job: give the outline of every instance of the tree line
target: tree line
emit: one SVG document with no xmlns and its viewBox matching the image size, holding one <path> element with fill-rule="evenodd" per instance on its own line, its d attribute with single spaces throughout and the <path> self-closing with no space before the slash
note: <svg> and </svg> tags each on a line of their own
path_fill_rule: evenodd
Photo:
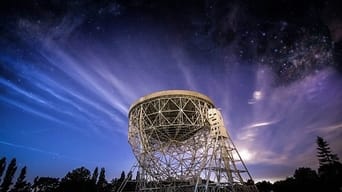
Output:
<svg viewBox="0 0 342 192">
<path fill-rule="evenodd" d="M 321 137 L 317 137 L 316 141 L 317 147 L 317 156 L 319 164 L 319 167 L 317 171 L 310 169 L 312 168 L 303 167 L 296 169 L 293 176 L 289 177 L 284 180 L 274 182 L 273 184 L 268 181 L 264 181 L 256 183 L 256 185 L 260 192 L 300 192 L 304 191 L 317 192 L 342 192 L 342 165 L 339 160 L 337 154 L 332 153 L 328 143 Z"/>
<path fill-rule="evenodd" d="M 106 179 L 105 172 L 105 168 L 101 168 L 100 172 L 98 167 L 95 168 L 92 173 L 87 168 L 83 167 L 77 168 L 67 173 L 62 179 L 50 177 L 35 177 L 32 184 L 26 180 L 26 166 L 22 168 L 18 177 L 17 178 L 15 183 L 13 183 L 13 179 L 17 168 L 16 164 L 16 160 L 14 157 L 9 163 L 5 173 L 6 163 L 6 159 L 4 156 L 0 161 L 0 192 L 116 192 L 124 181 L 125 179 L 128 180 L 127 184 L 125 189 L 129 191 L 134 191 L 136 183 L 132 178 L 132 172 L 128 172 L 127 177 L 124 171 L 121 172 L 121 177 L 112 179 L 109 183 Z"/>
<path fill-rule="evenodd" d="M 140 173 L 138 171 L 134 180 L 132 177 L 132 173 L 131 171 L 126 175 L 123 170 L 119 178 L 115 178 L 108 182 L 105 175 L 105 168 L 99 169 L 97 166 L 92 172 L 84 167 L 77 168 L 67 173 L 62 179 L 50 177 L 36 177 L 32 184 L 26 180 L 27 167 L 25 166 L 21 169 L 14 183 L 14 177 L 17 170 L 16 159 L 14 158 L 11 160 L 6 169 L 6 158 L 4 157 L 0 159 L 0 192 L 84 192 L 117 192 L 124 180 L 128 181 L 123 191 L 135 191 L 136 184 Z M 262 181 L 255 184 L 260 192 L 292 192 L 311 191 L 342 192 L 342 165 L 339 160 L 338 156 L 331 151 L 328 143 L 322 137 L 317 137 L 317 156 L 319 164 L 318 170 L 316 171 L 306 167 L 302 167 L 295 170 L 294 175 L 283 180 L 277 181 L 272 184 L 268 181 Z"/>
</svg>

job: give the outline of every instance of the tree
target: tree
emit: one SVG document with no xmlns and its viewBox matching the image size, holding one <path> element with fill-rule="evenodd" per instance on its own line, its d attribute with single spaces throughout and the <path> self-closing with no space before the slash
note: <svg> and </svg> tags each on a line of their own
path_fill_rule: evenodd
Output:
<svg viewBox="0 0 342 192">
<path fill-rule="evenodd" d="M 268 181 L 262 181 L 257 183 L 256 184 L 256 185 L 258 189 L 259 192 L 271 192 L 272 190 L 272 184 Z"/>
<path fill-rule="evenodd" d="M 133 172 L 131 171 L 129 171 L 127 175 L 127 178 L 129 181 L 132 180 Z"/>
<path fill-rule="evenodd" d="M 6 159 L 4 156 L 1 160 L 0 158 L 0 181 L 1 183 L 1 178 L 4 172 L 6 165 Z"/>
<path fill-rule="evenodd" d="M 98 192 L 105 192 L 107 188 L 108 184 L 108 183 L 105 178 L 105 168 L 101 168 L 99 178 L 97 184 L 97 186 Z"/>
<path fill-rule="evenodd" d="M 12 183 L 12 180 L 17 168 L 16 164 L 16 160 L 17 159 L 13 158 L 8 166 L 2 183 L 0 187 L 0 192 L 7 192 L 9 189 Z"/>
<path fill-rule="evenodd" d="M 59 186 L 59 180 L 58 178 L 44 177 L 36 177 L 32 186 L 33 192 L 56 192 Z"/>
<path fill-rule="evenodd" d="M 120 182 L 120 183 L 124 181 L 125 177 L 125 173 L 126 172 L 122 171 L 121 175 L 118 181 Z"/>
<path fill-rule="evenodd" d="M 26 166 L 22 168 L 19 176 L 17 179 L 17 180 L 14 186 L 11 190 L 11 192 L 30 192 L 30 183 L 29 183 L 25 180 L 26 178 Z"/>
<path fill-rule="evenodd" d="M 295 179 L 291 177 L 287 177 L 289 178 L 286 178 L 286 180 L 276 181 L 273 185 L 274 192 L 298 192 L 296 191 L 300 192 L 296 189 L 295 180 Z"/>
<path fill-rule="evenodd" d="M 113 192 L 117 191 L 117 190 L 119 186 L 118 187 L 119 183 L 118 185 L 118 180 L 119 179 L 115 178 L 111 180 L 109 186 L 108 187 L 109 191 L 113 191 Z"/>
<path fill-rule="evenodd" d="M 91 178 L 90 171 L 84 167 L 80 167 L 82 168 L 78 168 L 68 173 L 67 174 L 64 178 L 62 178 L 60 185 L 59 190 L 63 192 L 76 192 L 74 191 L 83 192 L 92 192 L 96 190 L 95 187 L 90 178 Z"/>
<path fill-rule="evenodd" d="M 90 180 L 90 171 L 84 167 L 82 167 L 80 168 L 75 169 L 72 171 L 67 173 L 67 175 L 61 180 L 64 181 L 85 181 Z"/>
<path fill-rule="evenodd" d="M 333 154 L 330 149 L 329 145 L 323 138 L 318 136 L 316 141 L 318 146 L 317 147 L 317 156 L 319 161 L 319 165 L 321 166 L 329 164 L 332 164 L 339 161 L 339 160 L 336 154 Z"/>
<path fill-rule="evenodd" d="M 316 172 L 310 168 L 301 167 L 301 168 L 296 169 L 294 175 L 296 187 L 297 190 L 302 191 L 321 191 L 319 188 L 319 180 L 318 176 Z"/>
<path fill-rule="evenodd" d="M 294 178 L 299 181 L 312 180 L 316 180 L 318 177 L 315 171 L 310 168 L 302 167 L 297 169 L 296 169 L 294 174 Z"/>
<path fill-rule="evenodd" d="M 322 187 L 327 191 L 339 191 L 342 186 L 342 165 L 339 161 L 339 159 L 336 154 L 333 154 L 330 150 L 329 144 L 322 138 L 321 137 L 317 137 L 317 146 L 318 144 L 317 151 L 318 155 L 317 155 L 319 162 L 319 167 L 318 172 Z"/>
<path fill-rule="evenodd" d="M 97 166 L 93 172 L 92 177 L 91 181 L 92 180 L 95 185 L 97 183 L 98 175 L 98 168 Z"/>
</svg>

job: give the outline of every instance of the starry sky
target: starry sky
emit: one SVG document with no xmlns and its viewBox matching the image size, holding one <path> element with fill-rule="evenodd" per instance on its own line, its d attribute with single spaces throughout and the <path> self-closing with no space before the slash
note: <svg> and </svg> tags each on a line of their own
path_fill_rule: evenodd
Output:
<svg viewBox="0 0 342 192">
<path fill-rule="evenodd" d="M 171 89 L 183 89 L 197 91 L 210 97 L 222 112 L 227 129 L 254 179 L 278 180 L 291 176 L 296 168 L 305 166 L 317 169 L 315 138 L 320 135 L 328 141 L 333 152 L 342 158 L 342 27 L 341 2 L 317 0 L 306 3 L 300 1 L 238 0 L 167 0 L 163 1 L 145 0 L 110 0 L 98 2 L 94 0 L 77 1 L 39 0 L 6 0 L 0 2 L 0 156 L 16 158 L 19 166 L 27 166 L 29 179 L 39 176 L 63 177 L 68 171 L 83 166 L 93 170 L 96 166 L 105 167 L 108 180 L 119 176 L 122 170 L 128 170 L 136 162 L 127 140 L 129 107 L 137 99 L 152 92 Z"/>
</svg>

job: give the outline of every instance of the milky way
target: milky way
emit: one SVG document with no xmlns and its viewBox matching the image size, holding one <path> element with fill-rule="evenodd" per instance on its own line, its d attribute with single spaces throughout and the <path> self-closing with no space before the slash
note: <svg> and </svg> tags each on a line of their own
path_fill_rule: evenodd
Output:
<svg viewBox="0 0 342 192">
<path fill-rule="evenodd" d="M 327 139 L 333 151 L 341 157 L 342 97 L 342 76 L 334 59 L 335 49 L 330 33 L 325 25 L 315 26 L 308 25 L 306 18 L 296 22 L 290 17 L 259 15 L 253 12 L 245 12 L 254 5 L 234 2 L 204 1 L 195 6 L 190 3 L 139 3 L 134 1 L 110 3 L 82 2 L 74 1 L 70 3 L 42 2 L 21 5 L 18 9 L 26 10 L 15 16 L 10 12 L 15 7 L 9 3 L 4 11 L 0 39 L 0 114 L 0 154 L 9 157 L 16 157 L 20 164 L 27 165 L 29 176 L 50 176 L 63 177 L 67 171 L 82 166 L 93 169 L 96 165 L 105 167 L 109 178 L 118 176 L 122 169 L 128 170 L 135 161 L 127 141 L 128 120 L 127 116 L 130 105 L 138 98 L 155 91 L 171 89 L 187 89 L 197 91 L 209 96 L 222 111 L 228 130 L 237 146 L 246 158 L 247 167 L 256 179 L 279 179 L 290 175 L 300 166 L 317 167 L 315 152 L 315 139 L 318 135 Z"/>
</svg>

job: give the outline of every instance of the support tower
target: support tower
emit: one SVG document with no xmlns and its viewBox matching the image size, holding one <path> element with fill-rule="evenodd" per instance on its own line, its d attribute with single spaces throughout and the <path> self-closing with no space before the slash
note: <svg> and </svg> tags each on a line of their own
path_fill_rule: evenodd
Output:
<svg viewBox="0 0 342 192">
<path fill-rule="evenodd" d="M 167 90 L 153 93 L 141 98 L 132 105 L 129 111 L 129 133 L 128 138 L 134 154 L 138 161 L 140 178 L 137 187 L 137 191 L 199 191 L 256 192 L 257 190 L 249 173 L 226 129 L 220 111 L 216 109 L 211 99 L 204 95 L 196 92 L 183 90 Z"/>
</svg>

